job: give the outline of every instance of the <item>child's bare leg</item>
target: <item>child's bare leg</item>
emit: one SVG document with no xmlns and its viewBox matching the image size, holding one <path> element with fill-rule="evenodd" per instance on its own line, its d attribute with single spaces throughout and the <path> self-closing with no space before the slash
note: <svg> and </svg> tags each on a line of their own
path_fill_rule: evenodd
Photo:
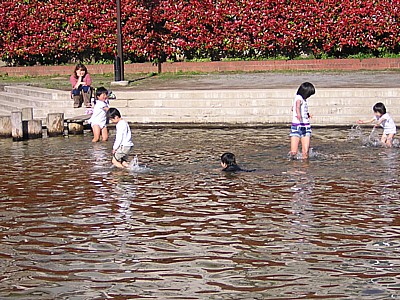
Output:
<svg viewBox="0 0 400 300">
<path fill-rule="evenodd" d="M 392 147 L 393 137 L 394 139 L 394 134 L 391 134 L 387 135 L 385 143 L 387 147 Z"/>
<path fill-rule="evenodd" d="M 105 127 L 101 129 L 102 141 L 107 141 L 108 139 L 108 131 L 107 127 Z"/>
<path fill-rule="evenodd" d="M 92 125 L 93 137 L 92 142 L 98 142 L 100 138 L 100 133 L 101 131 L 100 126 L 96 125 Z"/>
<path fill-rule="evenodd" d="M 311 138 L 308 136 L 301 138 L 302 152 L 302 159 L 308 159 L 309 153 L 310 142 Z"/>
<path fill-rule="evenodd" d="M 124 168 L 123 164 L 122 163 L 117 161 L 114 156 L 112 159 L 113 166 L 114 165 L 119 168 Z"/>
<path fill-rule="evenodd" d="M 297 155 L 300 139 L 299 137 L 292 136 L 290 140 L 291 142 L 290 154 L 291 156 L 295 156 Z"/>
</svg>

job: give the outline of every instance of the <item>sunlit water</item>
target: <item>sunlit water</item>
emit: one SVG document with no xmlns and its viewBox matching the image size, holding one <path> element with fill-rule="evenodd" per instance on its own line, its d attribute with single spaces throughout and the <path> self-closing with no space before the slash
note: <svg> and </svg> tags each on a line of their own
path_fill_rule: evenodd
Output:
<svg viewBox="0 0 400 300">
<path fill-rule="evenodd" d="M 110 160 L 114 132 L 109 142 L 92 144 L 90 135 L 32 140 L 24 142 L 0 141 L 0 299 L 303 299 L 394 299 L 400 297 L 400 219 L 399 148 L 370 147 L 362 138 L 370 135 L 370 129 L 351 128 L 344 130 L 315 128 L 312 141 L 313 155 L 309 161 L 289 160 L 287 156 L 289 149 L 288 128 L 212 130 L 192 129 L 132 130 L 137 158 L 130 171 L 112 168 Z M 249 173 L 225 174 L 220 171 L 219 156 L 226 151 L 234 152 L 241 168 L 257 170 Z"/>
</svg>

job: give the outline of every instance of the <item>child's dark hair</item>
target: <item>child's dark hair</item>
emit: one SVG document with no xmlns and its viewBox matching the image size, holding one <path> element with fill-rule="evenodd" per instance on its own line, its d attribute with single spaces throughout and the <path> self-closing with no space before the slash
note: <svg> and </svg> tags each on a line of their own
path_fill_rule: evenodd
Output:
<svg viewBox="0 0 400 300">
<path fill-rule="evenodd" d="M 114 119 L 117 115 L 117 117 L 121 118 L 121 115 L 118 109 L 114 108 L 109 108 L 109 110 L 107 112 L 107 117 L 110 119 Z"/>
<path fill-rule="evenodd" d="M 386 112 L 386 108 L 384 104 L 380 102 L 376 103 L 373 107 L 373 111 L 376 112 L 381 113 L 379 114 L 384 115 Z"/>
<path fill-rule="evenodd" d="M 297 91 L 297 95 L 301 95 L 304 100 L 308 99 L 311 96 L 315 94 L 315 89 L 314 85 L 308 82 L 305 82 L 301 84 Z"/>
<path fill-rule="evenodd" d="M 233 153 L 225 152 L 221 157 L 221 161 L 222 163 L 227 165 L 228 166 L 235 166 L 237 165 L 236 161 L 235 156 Z"/>
<path fill-rule="evenodd" d="M 103 87 L 100 87 L 96 89 L 96 96 L 97 98 L 100 97 L 101 94 L 105 94 L 108 95 L 108 91 L 107 89 Z"/>
</svg>

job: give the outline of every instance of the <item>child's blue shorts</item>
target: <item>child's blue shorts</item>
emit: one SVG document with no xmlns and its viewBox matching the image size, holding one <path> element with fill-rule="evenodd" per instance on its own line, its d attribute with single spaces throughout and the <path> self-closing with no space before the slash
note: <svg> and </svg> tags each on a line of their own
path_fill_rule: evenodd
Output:
<svg viewBox="0 0 400 300">
<path fill-rule="evenodd" d="M 306 137 L 311 137 L 312 132 L 311 127 L 310 125 L 293 125 L 291 126 L 290 135 L 288 136 L 299 137 L 299 138 Z"/>
</svg>

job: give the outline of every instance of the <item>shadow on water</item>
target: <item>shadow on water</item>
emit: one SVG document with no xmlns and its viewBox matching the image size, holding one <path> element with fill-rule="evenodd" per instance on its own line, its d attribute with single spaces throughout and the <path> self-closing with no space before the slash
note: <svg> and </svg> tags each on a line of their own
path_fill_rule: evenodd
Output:
<svg viewBox="0 0 400 300">
<path fill-rule="evenodd" d="M 399 251 L 400 241 L 398 148 L 366 147 L 359 139 L 348 139 L 349 130 L 316 129 L 312 144 L 315 154 L 308 162 L 287 160 L 289 143 L 286 130 L 274 128 L 214 130 L 191 129 L 133 130 L 138 169 L 129 171 L 112 168 L 110 158 L 112 142 L 91 144 L 91 136 L 83 136 L 14 142 L 0 139 L 1 154 L 0 187 L 0 298 L 35 299 L 342 299 L 387 299 L 399 297 L 400 277 Z M 225 174 L 220 171 L 219 156 L 226 151 L 235 153 L 240 167 L 257 170 L 250 173 Z"/>
</svg>

